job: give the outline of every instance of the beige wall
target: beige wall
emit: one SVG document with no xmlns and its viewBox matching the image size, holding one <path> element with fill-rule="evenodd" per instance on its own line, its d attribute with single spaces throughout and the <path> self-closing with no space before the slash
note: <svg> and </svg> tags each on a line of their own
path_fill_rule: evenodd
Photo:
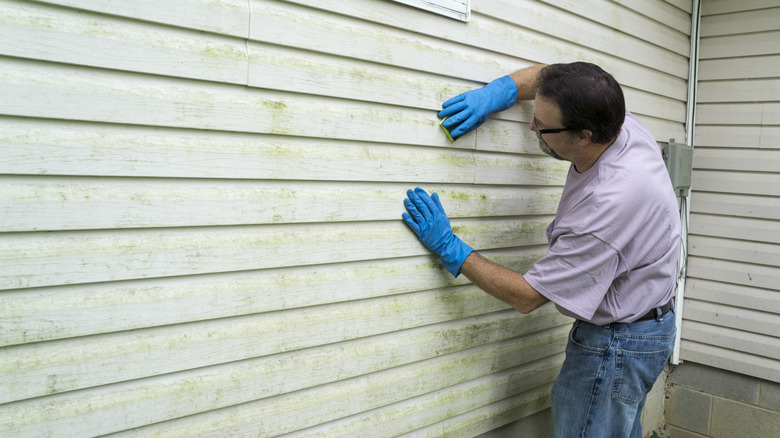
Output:
<svg viewBox="0 0 780 438">
<path fill-rule="evenodd" d="M 478 131 L 450 144 L 439 129 L 435 113 L 445 99 L 529 64 L 585 60 L 601 64 L 624 85 L 629 107 L 645 121 L 659 141 L 684 137 L 690 8 L 686 1 L 472 1 L 471 22 L 465 23 L 389 1 L 349 0 L 201 0 L 141 1 L 85 0 L 0 1 L 0 318 L 0 435 L 37 436 L 147 435 L 183 436 L 202 435 L 391 436 L 407 433 L 472 437 L 524 417 L 544 422 L 550 384 L 559 369 L 569 321 L 549 306 L 523 317 L 461 279 L 452 280 L 400 220 L 405 189 L 418 185 L 439 192 L 459 235 L 487 256 L 522 271 L 547 250 L 544 229 L 554 213 L 567 165 L 543 157 L 527 127 L 531 106 L 525 103 L 488 121 Z"/>
<path fill-rule="evenodd" d="M 702 6 L 701 39 L 695 144 L 693 164 L 688 270 L 684 322 L 682 326 L 682 359 L 773 381 L 780 382 L 780 236 L 780 70 L 780 2 L 755 0 L 738 2 L 724 1 L 704 1 Z"/>
</svg>

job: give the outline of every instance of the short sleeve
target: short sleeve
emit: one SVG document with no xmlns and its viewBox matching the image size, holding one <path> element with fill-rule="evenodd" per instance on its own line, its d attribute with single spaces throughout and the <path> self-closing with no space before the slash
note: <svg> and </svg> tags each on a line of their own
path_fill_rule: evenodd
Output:
<svg viewBox="0 0 780 438">
<path fill-rule="evenodd" d="M 533 265 L 524 277 L 531 286 L 571 316 L 585 320 L 590 320 L 603 300 L 615 278 L 619 275 L 620 257 L 616 250 L 591 234 L 562 234 L 553 241 L 547 254 Z"/>
</svg>

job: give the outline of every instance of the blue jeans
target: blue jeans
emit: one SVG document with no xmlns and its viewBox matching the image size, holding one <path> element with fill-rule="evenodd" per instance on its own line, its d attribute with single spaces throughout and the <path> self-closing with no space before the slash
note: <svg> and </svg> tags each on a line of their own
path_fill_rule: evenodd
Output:
<svg viewBox="0 0 780 438">
<path fill-rule="evenodd" d="M 576 320 L 570 332 L 565 361 L 552 389 L 552 411 L 555 438 L 642 438 L 642 430 L 640 418 L 647 394 L 660 374 L 672 351 L 675 334 L 675 315 L 673 310 L 655 319 L 626 324 L 618 323 L 600 326 Z"/>
</svg>

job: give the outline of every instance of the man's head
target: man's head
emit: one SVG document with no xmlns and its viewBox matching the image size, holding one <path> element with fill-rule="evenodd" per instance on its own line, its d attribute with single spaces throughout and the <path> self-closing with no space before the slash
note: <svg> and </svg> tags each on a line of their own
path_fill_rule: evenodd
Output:
<svg viewBox="0 0 780 438">
<path fill-rule="evenodd" d="M 592 133 L 590 139 L 591 143 L 610 144 L 619 134 L 625 115 L 625 103 L 622 91 L 616 80 L 608 73 L 594 64 L 581 62 L 567 64 L 553 64 L 546 67 L 539 72 L 537 95 L 555 103 L 560 110 L 561 124 L 569 130 L 587 130 Z"/>
</svg>

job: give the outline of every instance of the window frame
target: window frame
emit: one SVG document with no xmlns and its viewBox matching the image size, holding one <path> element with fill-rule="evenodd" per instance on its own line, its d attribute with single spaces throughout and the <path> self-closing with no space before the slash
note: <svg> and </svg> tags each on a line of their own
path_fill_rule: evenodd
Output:
<svg viewBox="0 0 780 438">
<path fill-rule="evenodd" d="M 393 1 L 428 11 L 464 22 L 470 22 L 471 0 L 391 0 Z"/>
</svg>

